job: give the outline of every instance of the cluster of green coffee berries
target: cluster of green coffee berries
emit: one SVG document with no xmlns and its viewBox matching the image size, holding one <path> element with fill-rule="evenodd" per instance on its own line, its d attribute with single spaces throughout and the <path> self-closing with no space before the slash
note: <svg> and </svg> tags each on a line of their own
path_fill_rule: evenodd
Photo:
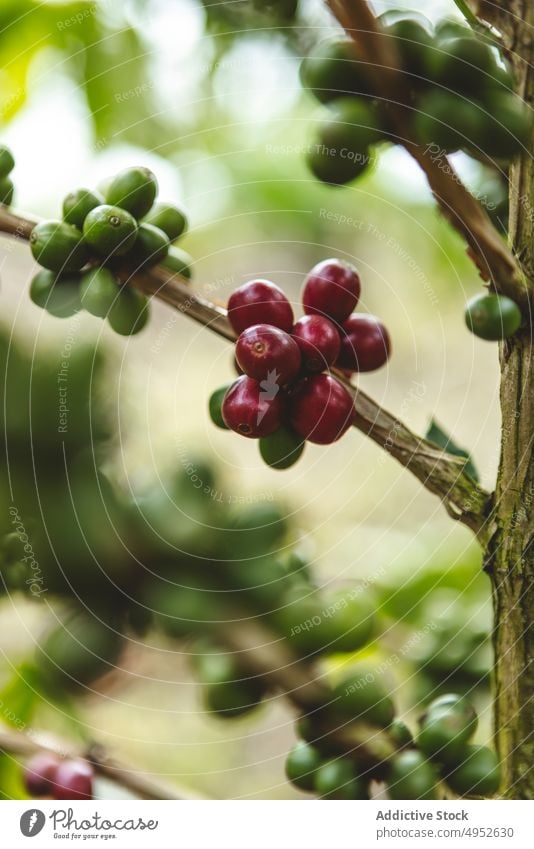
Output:
<svg viewBox="0 0 534 849">
<path fill-rule="evenodd" d="M 10 150 L 5 145 L 0 145 L 0 203 L 9 206 L 12 204 L 14 193 L 14 185 L 10 175 L 15 165 L 15 160 Z"/>
<path fill-rule="evenodd" d="M 300 739 L 290 752 L 286 762 L 286 776 L 298 788 L 328 799 L 369 799 L 371 779 L 384 782 L 390 800 L 429 800 L 443 797 L 442 781 L 459 796 L 488 796 L 497 792 L 500 781 L 500 768 L 495 753 L 487 747 L 468 744 L 477 727 L 477 716 L 473 706 L 460 696 L 450 694 L 434 699 L 420 719 L 415 741 L 409 729 L 402 721 L 393 718 L 393 703 L 372 672 L 356 671 L 342 680 L 334 689 L 332 702 L 328 709 L 330 713 L 330 727 L 324 715 L 309 715 L 299 721 L 297 728 Z M 393 757 L 378 768 L 369 767 L 357 754 L 344 753 L 339 741 L 344 721 L 351 717 L 385 727 L 397 750 Z M 337 716 L 338 733 L 332 730 Z"/>
<path fill-rule="evenodd" d="M 359 54 L 357 45 L 352 40 L 340 39 L 321 43 L 301 64 L 302 84 L 320 101 L 329 107 L 329 113 L 320 124 L 315 142 L 308 150 L 308 165 L 318 180 L 337 185 L 346 184 L 359 176 L 371 162 L 373 146 L 382 142 L 397 142 L 391 109 L 402 109 L 413 139 L 430 154 L 449 153 L 462 149 L 476 157 L 509 160 L 526 144 L 532 124 L 530 112 L 519 97 L 513 93 L 514 79 L 506 60 L 498 56 L 494 43 L 461 22 L 443 20 L 434 28 L 424 16 L 416 12 L 390 10 L 379 17 L 383 39 L 387 39 L 396 50 L 402 70 L 404 99 L 402 104 L 385 102 L 374 89 L 368 67 Z"/>
<path fill-rule="evenodd" d="M 130 335 L 140 331 L 148 319 L 149 303 L 143 294 L 123 281 L 118 272 L 128 275 L 139 273 L 157 264 L 163 265 L 173 273 L 187 278 L 191 277 L 191 259 L 185 252 L 172 245 L 187 229 L 187 217 L 179 207 L 164 203 L 155 203 L 158 187 L 155 175 L 145 167 L 130 167 L 120 172 L 104 186 L 102 194 L 82 188 L 73 191 L 64 198 L 62 220 L 46 220 L 35 226 L 30 237 L 31 250 L 35 260 L 44 268 L 31 280 L 30 295 L 35 304 L 57 317 L 67 317 L 83 308 L 96 317 L 106 318 L 113 330 L 122 335 Z"/>
</svg>

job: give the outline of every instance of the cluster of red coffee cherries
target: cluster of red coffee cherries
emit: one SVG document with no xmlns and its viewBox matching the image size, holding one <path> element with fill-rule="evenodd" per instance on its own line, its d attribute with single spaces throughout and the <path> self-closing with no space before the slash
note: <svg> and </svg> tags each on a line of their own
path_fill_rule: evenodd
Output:
<svg viewBox="0 0 534 849">
<path fill-rule="evenodd" d="M 25 766 L 23 773 L 24 785 L 29 795 L 35 798 L 51 798 L 57 800 L 93 800 L 93 788 L 94 770 L 89 762 L 81 758 L 61 758 L 53 752 L 40 752 L 32 757 Z"/>
<path fill-rule="evenodd" d="M 250 438 L 259 438 L 262 457 L 275 468 L 286 468 L 298 459 L 305 441 L 320 444 L 329 444 L 339 439 L 354 421 L 355 412 L 352 398 L 343 385 L 327 371 L 334 366 L 347 374 L 374 370 L 385 364 L 390 354 L 390 341 L 386 329 L 375 316 L 354 313 L 361 293 L 360 278 L 355 268 L 340 259 L 328 259 L 316 265 L 304 280 L 302 302 L 305 315 L 295 322 L 292 307 L 284 292 L 272 282 L 263 279 L 248 282 L 233 292 L 228 303 L 228 318 L 238 337 L 236 345 L 236 363 L 241 375 L 232 385 L 216 391 L 210 400 L 210 412 L 214 423 Z"/>
</svg>

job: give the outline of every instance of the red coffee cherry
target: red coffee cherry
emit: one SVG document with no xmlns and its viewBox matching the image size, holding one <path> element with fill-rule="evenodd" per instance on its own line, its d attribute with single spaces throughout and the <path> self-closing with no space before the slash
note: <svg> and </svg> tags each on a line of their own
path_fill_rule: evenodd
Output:
<svg viewBox="0 0 534 849">
<path fill-rule="evenodd" d="M 228 303 L 228 318 L 234 330 L 238 334 L 249 327 L 258 324 L 269 324 L 290 333 L 293 323 L 293 312 L 290 304 L 284 292 L 276 285 L 266 280 L 254 280 L 246 283 L 233 292 Z"/>
<path fill-rule="evenodd" d="M 290 421 L 295 431 L 303 438 L 313 443 L 320 444 L 329 444 L 339 439 L 353 422 L 354 416 L 354 409 L 353 402 L 349 394 L 337 380 L 325 373 L 308 377 L 291 399 L 290 408 Z"/>
<path fill-rule="evenodd" d="M 259 324 L 248 328 L 239 336 L 236 346 L 236 359 L 245 374 L 259 381 L 265 380 L 276 381 L 281 387 L 295 378 L 301 369 L 301 356 L 298 344 L 288 333 L 276 327 L 266 324 Z"/>
<path fill-rule="evenodd" d="M 222 416 L 224 421 L 229 428 L 242 435 L 249 438 L 257 438 L 269 435 L 279 428 L 282 423 L 284 407 L 279 384 L 266 380 L 261 383 L 247 376 L 242 376 L 232 385 L 226 394 L 222 406 Z"/>
<path fill-rule="evenodd" d="M 86 761 L 81 759 L 63 760 L 58 766 L 53 780 L 52 789 L 52 795 L 55 800 L 72 800 L 93 799 L 93 785 L 94 771 L 91 765 Z"/>
<path fill-rule="evenodd" d="M 35 755 L 28 761 L 23 771 L 23 779 L 25 787 L 29 795 L 33 797 L 43 797 L 52 795 L 52 783 L 60 762 L 59 757 L 53 753 L 43 752 Z"/>
<path fill-rule="evenodd" d="M 368 372 L 379 368 L 386 363 L 390 355 L 391 347 L 389 335 L 383 324 L 374 315 L 360 314 L 353 314 L 342 324 L 341 343 L 341 348 L 336 365 L 343 369 L 360 372 Z"/>
<path fill-rule="evenodd" d="M 335 363 L 340 351 L 341 342 L 338 330 L 330 320 L 320 315 L 307 315 L 295 323 L 293 330 L 293 335 L 300 349 L 303 363 L 306 369 L 311 372 L 321 372 Z"/>
<path fill-rule="evenodd" d="M 318 264 L 313 268 L 305 279 L 302 294 L 302 301 L 305 313 L 325 316 L 340 324 L 346 319 L 355 308 L 358 302 L 361 290 L 360 279 L 356 269 L 350 264 L 338 259 L 328 259 Z"/>
</svg>

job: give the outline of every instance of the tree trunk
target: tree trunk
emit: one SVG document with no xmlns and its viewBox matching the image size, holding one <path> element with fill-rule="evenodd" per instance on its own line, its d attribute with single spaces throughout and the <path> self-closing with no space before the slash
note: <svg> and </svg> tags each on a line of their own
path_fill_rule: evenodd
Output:
<svg viewBox="0 0 534 849">
<path fill-rule="evenodd" d="M 495 531 L 487 552 L 487 569 L 492 579 L 495 611 L 495 736 L 503 767 L 502 795 L 507 798 L 534 799 L 534 530 L 534 361 L 532 355 L 532 327 L 501 346 L 501 371 L 502 447 L 495 502 Z M 527 277 L 534 281 L 534 138 L 531 138 L 530 151 L 514 164 L 511 171 L 510 239 Z M 534 101 L 534 48 L 531 35 L 534 24 L 534 3 L 516 0 L 516 15 L 511 14 L 513 4 L 500 1 L 501 10 L 491 18 L 503 33 L 511 49 L 521 52 L 524 60 L 516 63 L 520 93 L 532 108 Z"/>
</svg>

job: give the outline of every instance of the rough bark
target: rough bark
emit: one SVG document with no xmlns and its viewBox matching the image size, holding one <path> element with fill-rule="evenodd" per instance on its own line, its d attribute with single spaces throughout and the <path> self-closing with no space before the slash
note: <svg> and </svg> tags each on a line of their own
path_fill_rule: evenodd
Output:
<svg viewBox="0 0 534 849">
<path fill-rule="evenodd" d="M 534 378 L 532 348 L 532 325 L 526 330 L 501 347 L 501 368 L 502 448 L 495 503 L 495 530 L 487 552 L 487 569 L 492 579 L 495 608 L 495 727 L 496 741 L 503 765 L 503 796 L 516 799 L 534 799 L 534 599 Z M 530 105 L 534 105 L 534 6 L 529 0 L 493 4 L 486 17 L 503 32 L 507 44 L 515 55 L 515 62 L 520 82 L 520 93 Z M 534 275 L 534 132 L 529 152 L 513 165 L 511 175 L 511 200 L 510 233 L 513 248 L 526 275 L 532 280 Z"/>
</svg>

